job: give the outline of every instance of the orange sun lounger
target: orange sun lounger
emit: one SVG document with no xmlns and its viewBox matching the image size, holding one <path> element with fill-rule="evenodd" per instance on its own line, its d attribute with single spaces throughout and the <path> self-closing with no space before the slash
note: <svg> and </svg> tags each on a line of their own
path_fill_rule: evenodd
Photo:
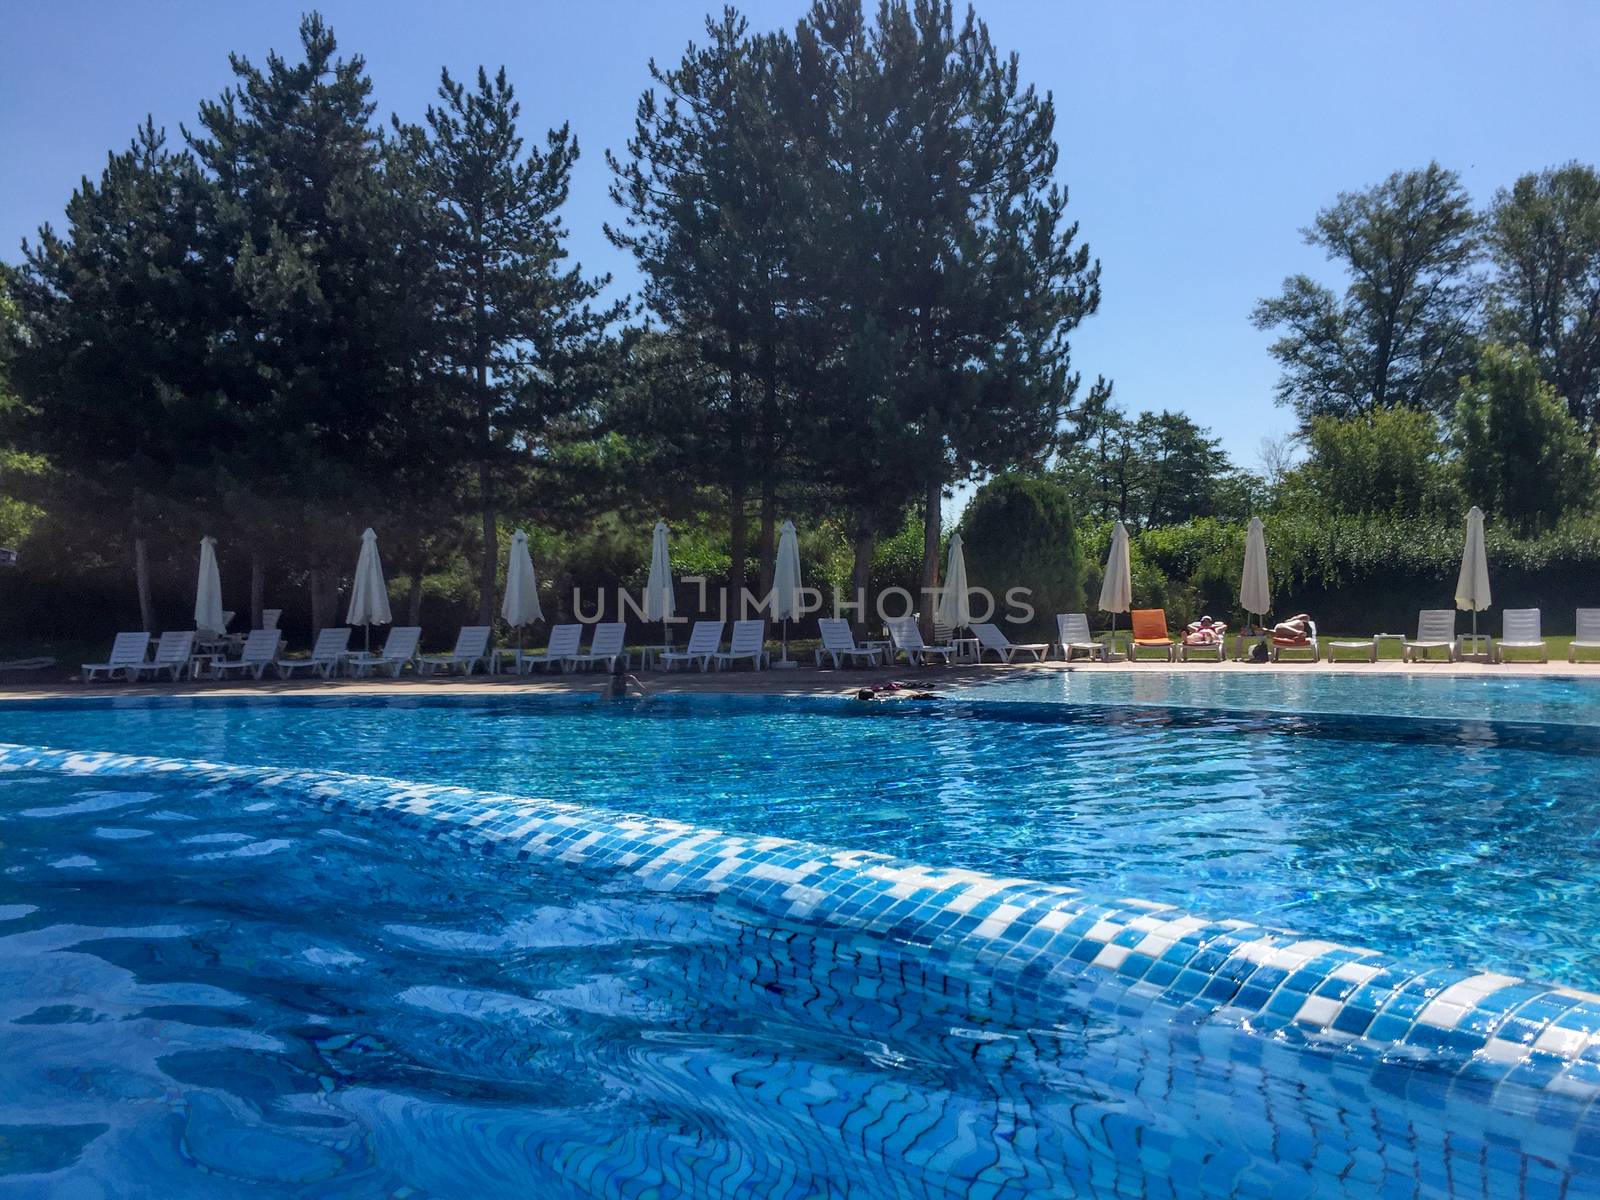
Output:
<svg viewBox="0 0 1600 1200">
<path fill-rule="evenodd" d="M 1172 661 L 1178 645 L 1169 637 L 1165 609 L 1134 609 L 1131 613 L 1133 635 L 1130 657 L 1137 660 L 1140 649 L 1163 649 L 1168 661 Z"/>
</svg>

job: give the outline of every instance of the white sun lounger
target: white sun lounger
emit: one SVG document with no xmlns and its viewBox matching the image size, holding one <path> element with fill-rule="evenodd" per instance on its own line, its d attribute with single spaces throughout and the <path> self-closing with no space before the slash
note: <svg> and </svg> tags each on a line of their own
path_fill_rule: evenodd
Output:
<svg viewBox="0 0 1600 1200">
<path fill-rule="evenodd" d="M 957 653 L 954 645 L 927 645 L 922 637 L 916 617 L 908 617 L 886 619 L 892 648 L 889 658 L 891 663 L 898 655 L 904 655 L 909 665 L 917 666 L 926 665 L 930 658 L 940 658 L 948 665 Z"/>
<path fill-rule="evenodd" d="M 252 630 L 244 641 L 239 659 L 212 663 L 213 676 L 220 679 L 235 673 L 251 675 L 256 680 L 262 679 L 265 669 L 274 663 L 282 644 L 282 635 L 275 629 Z"/>
<path fill-rule="evenodd" d="M 109 679 L 115 679 L 119 671 L 126 678 L 132 678 L 131 670 L 144 664 L 149 648 L 150 635 L 146 632 L 120 632 L 115 637 L 113 647 L 107 661 L 100 663 L 86 663 L 81 665 L 83 682 L 91 681 L 96 675 L 103 674 Z"/>
<path fill-rule="evenodd" d="M 565 623 L 551 627 L 546 647 L 540 652 L 518 652 L 516 664 L 518 674 L 530 674 L 535 667 L 551 668 L 558 667 L 564 672 L 578 657 L 583 628 L 579 623 Z"/>
<path fill-rule="evenodd" d="M 1320 644 L 1316 622 L 1307 620 L 1308 630 L 1304 641 L 1282 640 L 1275 637 L 1270 638 L 1271 646 L 1271 662 L 1281 662 L 1283 653 L 1305 650 L 1309 650 L 1311 655 L 1310 662 L 1320 662 Z"/>
<path fill-rule="evenodd" d="M 420 674 L 431 675 L 438 669 L 448 674 L 459 668 L 463 674 L 470 676 L 479 664 L 487 667 L 489 656 L 488 644 L 491 631 L 489 626 L 463 626 L 458 633 L 458 638 L 453 651 L 448 654 L 425 655 L 418 658 L 418 669 Z"/>
<path fill-rule="evenodd" d="M 275 658 L 273 664 L 274 669 L 280 678 L 291 678 L 296 671 L 305 670 L 319 674 L 326 680 L 337 670 L 348 654 L 349 639 L 351 631 L 349 627 L 329 627 L 320 630 L 309 658 L 299 659 Z"/>
<path fill-rule="evenodd" d="M 735 620 L 728 650 L 717 652 L 713 657 L 713 666 L 718 670 L 741 659 L 751 660 L 753 670 L 762 670 L 770 657 L 764 646 L 766 633 L 765 621 L 760 619 Z"/>
<path fill-rule="evenodd" d="M 1091 659 L 1106 660 L 1106 645 L 1093 638 L 1086 614 L 1082 613 L 1056 614 L 1058 645 L 1063 660 L 1071 662 L 1074 652 L 1086 652 Z"/>
<path fill-rule="evenodd" d="M 979 662 L 985 652 L 995 652 L 1003 662 L 1011 663 L 1017 654 L 1025 653 L 1032 655 L 1035 661 L 1042 662 L 1049 649 L 1049 643 L 1029 644 L 1012 643 L 993 623 L 977 622 L 971 626 L 973 634 L 979 641 Z"/>
<path fill-rule="evenodd" d="M 608 673 L 615 671 L 616 660 L 623 660 L 624 670 L 631 670 L 631 656 L 624 649 L 626 625 L 620 622 L 599 623 L 594 626 L 589 651 L 573 656 L 570 661 L 575 665 L 587 667 L 603 663 Z"/>
<path fill-rule="evenodd" d="M 380 653 L 362 652 L 349 657 L 347 661 L 352 674 L 359 677 L 382 670 L 395 678 L 399 677 L 405 666 L 413 662 L 416 656 L 421 631 L 420 627 L 397 627 L 392 628 Z"/>
<path fill-rule="evenodd" d="M 1504 653 L 1506 649 L 1537 651 L 1539 662 L 1548 662 L 1548 646 L 1542 637 L 1540 609 L 1506 609 L 1502 615 L 1502 637 L 1493 649 L 1494 660 L 1502 663 L 1506 661 Z"/>
<path fill-rule="evenodd" d="M 712 620 L 696 621 L 692 629 L 688 645 L 684 651 L 668 650 L 661 653 L 658 660 L 663 670 L 671 669 L 676 663 L 691 664 L 698 663 L 702 672 L 707 671 L 720 648 L 725 622 Z"/>
<path fill-rule="evenodd" d="M 129 678 L 140 679 L 147 673 L 157 678 L 163 673 L 168 673 L 173 681 L 177 681 L 191 668 L 196 637 L 195 631 L 169 631 L 162 634 L 159 640 L 153 657 L 150 661 L 131 668 Z"/>
<path fill-rule="evenodd" d="M 1421 660 L 1426 661 L 1430 651 L 1441 649 L 1445 650 L 1448 661 L 1456 661 L 1459 653 L 1455 630 L 1456 614 L 1454 609 L 1439 610 L 1420 610 L 1416 639 L 1403 641 L 1403 659 L 1407 662 Z"/>
<path fill-rule="evenodd" d="M 1577 652 L 1581 650 L 1600 650 L 1600 608 L 1577 608 L 1576 613 L 1575 635 L 1568 647 L 1568 663 L 1577 663 Z"/>
<path fill-rule="evenodd" d="M 835 669 L 852 659 L 865 660 L 867 666 L 877 665 L 880 653 L 877 648 L 862 647 L 856 644 L 848 621 L 841 618 L 819 618 L 818 623 L 821 642 L 814 655 L 817 666 L 821 667 L 824 655 L 830 656 Z"/>
</svg>

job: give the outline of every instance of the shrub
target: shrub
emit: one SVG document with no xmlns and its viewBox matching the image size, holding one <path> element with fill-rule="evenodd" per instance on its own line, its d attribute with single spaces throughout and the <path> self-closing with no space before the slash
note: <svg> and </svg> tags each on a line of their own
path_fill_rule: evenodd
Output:
<svg viewBox="0 0 1600 1200">
<path fill-rule="evenodd" d="M 1083 609 L 1083 565 L 1071 503 L 1067 491 L 1052 480 L 1009 473 L 997 476 L 980 488 L 966 509 L 961 526 L 970 584 L 992 592 L 999 616 L 1007 611 L 1005 593 L 1012 587 L 1027 587 L 1035 618 L 1026 627 L 1037 632 L 1052 631 L 1055 614 Z"/>
</svg>

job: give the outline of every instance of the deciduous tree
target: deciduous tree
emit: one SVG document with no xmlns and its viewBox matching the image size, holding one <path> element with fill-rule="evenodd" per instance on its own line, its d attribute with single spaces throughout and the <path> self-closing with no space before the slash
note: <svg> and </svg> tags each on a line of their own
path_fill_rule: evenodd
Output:
<svg viewBox="0 0 1600 1200">
<path fill-rule="evenodd" d="M 1470 270 L 1478 253 L 1478 221 L 1456 173 L 1431 163 L 1424 169 L 1400 172 L 1364 191 L 1341 194 L 1303 233 L 1307 244 L 1320 247 L 1348 278 L 1342 296 L 1304 273 L 1286 278 L 1281 295 L 1259 302 L 1252 316 L 1258 329 L 1283 331 L 1270 350 L 1284 370 L 1278 388 L 1279 401 L 1296 409 L 1305 430 L 1316 415 L 1346 416 L 1404 404 L 1437 413 L 1447 412 L 1454 398 L 1455 381 L 1470 363 L 1472 326 L 1479 288 Z"/>
<path fill-rule="evenodd" d="M 1464 496 L 1525 533 L 1536 533 L 1556 522 L 1570 510 L 1592 506 L 1596 497 L 1597 469 L 1594 454 L 1554 388 L 1540 377 L 1538 364 L 1527 350 L 1485 347 L 1474 378 L 1463 382 L 1454 425 Z"/>
<path fill-rule="evenodd" d="M 1542 372 L 1594 443 L 1600 418 L 1600 176 L 1592 166 L 1573 163 L 1520 177 L 1510 188 L 1497 192 L 1488 217 L 1486 241 L 1495 272 L 1490 287 L 1489 329 L 1501 342 L 1527 346 Z"/>
</svg>

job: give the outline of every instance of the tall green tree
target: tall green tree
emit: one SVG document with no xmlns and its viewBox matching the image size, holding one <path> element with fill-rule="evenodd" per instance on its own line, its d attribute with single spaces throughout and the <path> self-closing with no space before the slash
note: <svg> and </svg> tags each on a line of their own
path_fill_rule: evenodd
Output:
<svg viewBox="0 0 1600 1200">
<path fill-rule="evenodd" d="M 1070 366 L 1069 335 L 1099 304 L 1099 268 L 1067 216 L 1067 191 L 1059 182 L 1054 99 L 1022 84 L 1016 55 L 1003 56 L 970 8 L 959 24 L 947 0 L 886 0 L 869 23 L 859 0 L 818 0 L 804 25 L 814 36 L 808 56 L 829 75 L 831 87 L 807 89 L 836 105 L 827 140 L 839 196 L 860 214 L 842 228 L 850 240 L 834 244 L 834 289 L 850 308 L 863 314 L 878 350 L 866 358 L 882 366 L 872 390 L 886 399 L 906 433 L 924 525 L 923 588 L 937 581 L 942 499 L 954 484 L 1020 463 L 1043 464 L 1073 403 L 1078 381 Z"/>
<path fill-rule="evenodd" d="M 34 500 L 46 464 L 40 455 L 19 448 L 18 444 L 29 414 L 12 387 L 7 365 L 14 350 L 18 333 L 19 311 L 9 292 L 8 272 L 0 268 L 0 547 L 14 549 L 34 526 L 40 511 Z"/>
<path fill-rule="evenodd" d="M 270 52 L 263 68 L 236 54 L 230 60 L 236 84 L 204 105 L 189 145 L 216 183 L 204 257 L 217 307 L 208 320 L 228 399 L 225 416 L 239 432 L 243 453 L 228 463 L 231 508 L 259 541 L 251 558 L 259 582 L 264 545 L 286 550 L 308 569 L 314 623 L 320 627 L 333 615 L 335 573 L 352 563 L 355 537 L 366 523 L 384 527 L 397 448 L 414 452 L 423 447 L 407 431 L 438 421 L 426 358 L 432 329 L 412 238 L 394 189 L 393 160 L 372 118 L 371 83 L 361 56 L 340 57 L 333 31 L 314 13 L 300 22 L 301 57 L 297 62 Z M 297 506 L 293 545 L 275 538 L 287 497 Z"/>
<path fill-rule="evenodd" d="M 615 175 L 610 194 L 623 212 L 622 224 L 606 227 L 614 244 L 632 251 L 645 278 L 644 298 L 653 316 L 674 333 L 680 351 L 692 351 L 701 365 L 687 374 L 701 389 L 695 427 L 683 436 L 703 449 L 692 466 L 702 481 L 723 491 L 730 530 L 730 591 L 745 585 L 750 499 L 759 496 L 761 584 L 769 584 L 778 493 L 791 474 L 792 367 L 795 362 L 793 265 L 795 241 L 805 236 L 807 181 L 795 151 L 805 118 L 800 105 L 816 101 L 785 88 L 785 71 L 792 66 L 793 44 L 784 36 L 752 37 L 745 20 L 729 8 L 717 19 L 707 19 L 705 43 L 689 45 L 676 67 L 650 66 L 654 87 L 641 95 L 625 156 L 607 155 Z"/>
<path fill-rule="evenodd" d="M 561 217 L 580 147 L 567 125 L 547 130 L 543 147 L 528 145 L 518 130 L 521 107 L 502 67 L 493 77 L 480 67 L 472 89 L 442 71 L 437 103 L 426 110 L 425 131 L 396 126 L 412 151 L 422 191 L 433 210 L 434 304 L 449 389 L 475 472 L 475 503 L 478 519 L 478 620 L 487 625 L 494 616 L 499 517 L 505 490 L 520 465 L 549 452 L 549 431 L 592 395 L 582 382 L 598 351 L 600 334 L 620 313 L 620 306 L 594 306 L 610 277 L 586 277 L 578 264 L 567 266 L 566 230 Z"/>
<path fill-rule="evenodd" d="M 1463 381 L 1454 427 L 1462 486 L 1467 498 L 1525 533 L 1536 533 L 1553 524 L 1570 511 L 1594 505 L 1600 472 L 1586 439 L 1553 387 L 1540 376 L 1538 364 L 1529 351 L 1488 345 L 1482 353 L 1474 379 Z"/>
<path fill-rule="evenodd" d="M 1217 438 L 1183 414 L 1169 410 L 1143 413 L 1131 420 L 1117 407 L 1106 405 L 1081 425 L 1076 443 L 1059 457 L 1052 471 L 1084 516 L 1100 520 L 1121 519 L 1137 528 L 1180 523 L 1199 517 L 1241 518 L 1249 514 L 1259 482 L 1233 465 Z"/>
<path fill-rule="evenodd" d="M 1486 242 L 1495 271 L 1490 286 L 1490 332 L 1506 344 L 1526 346 L 1551 384 L 1593 442 L 1600 434 L 1600 176 L 1592 166 L 1573 163 L 1520 177 L 1511 188 L 1497 191 L 1487 221 Z"/>
<path fill-rule="evenodd" d="M 1283 331 L 1270 350 L 1282 368 L 1277 398 L 1300 414 L 1303 429 L 1320 414 L 1344 417 L 1402 404 L 1438 413 L 1447 412 L 1454 397 L 1455 381 L 1470 364 L 1473 317 L 1480 289 L 1470 270 L 1479 252 L 1477 219 L 1457 174 L 1432 162 L 1423 169 L 1396 173 L 1365 191 L 1341 194 L 1303 233 L 1306 243 L 1321 248 L 1349 279 L 1342 296 L 1303 273 L 1286 278 L 1280 296 L 1260 301 L 1252 317 L 1258 329 Z"/>
<path fill-rule="evenodd" d="M 208 185 L 190 154 L 169 150 L 164 134 L 147 119 L 126 151 L 111 154 L 97 182 L 85 179 L 67 202 L 63 232 L 44 226 L 36 243 L 24 243 L 24 260 L 10 280 L 19 313 L 10 343 L 10 375 L 19 399 L 20 447 L 47 456 L 67 486 L 51 500 L 106 528 L 122 530 L 131 540 L 135 585 L 143 628 L 159 629 L 151 588 L 148 545 L 150 532 L 203 491 L 201 468 L 212 453 L 225 454 L 234 446 L 232 429 L 221 415 L 221 393 L 210 352 L 215 300 L 203 258 Z"/>
</svg>

